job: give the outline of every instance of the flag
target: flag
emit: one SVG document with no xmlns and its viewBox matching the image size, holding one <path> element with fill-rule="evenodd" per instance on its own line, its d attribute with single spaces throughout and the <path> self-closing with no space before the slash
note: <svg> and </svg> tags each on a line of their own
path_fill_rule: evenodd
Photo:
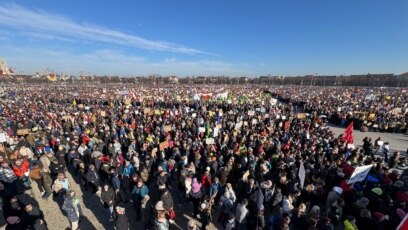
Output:
<svg viewBox="0 0 408 230">
<path fill-rule="evenodd" d="M 353 122 L 351 122 L 348 127 L 347 127 L 345 131 L 345 135 L 343 136 L 343 140 L 350 144 L 353 144 L 354 140 L 353 131 Z"/>
<path fill-rule="evenodd" d="M 397 229 L 398 230 L 408 230 L 408 214 L 407 214 L 398 226 Z"/>
</svg>

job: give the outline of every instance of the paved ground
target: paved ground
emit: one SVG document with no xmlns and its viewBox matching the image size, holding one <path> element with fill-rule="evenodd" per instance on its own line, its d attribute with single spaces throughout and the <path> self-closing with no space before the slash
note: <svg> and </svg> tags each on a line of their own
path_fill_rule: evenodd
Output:
<svg viewBox="0 0 408 230">
<path fill-rule="evenodd" d="M 362 132 L 358 130 L 354 130 L 353 134 L 354 136 L 354 142 L 356 146 L 360 146 L 364 143 L 363 142 L 362 140 L 366 137 L 371 137 L 373 143 L 379 136 L 385 142 L 389 142 L 391 151 L 397 151 L 406 152 L 408 147 L 408 135 L 402 134 L 383 133 L 381 132 Z M 344 134 L 345 130 L 345 128 L 336 127 L 334 126 L 330 126 L 330 129 L 337 135 Z"/>
</svg>

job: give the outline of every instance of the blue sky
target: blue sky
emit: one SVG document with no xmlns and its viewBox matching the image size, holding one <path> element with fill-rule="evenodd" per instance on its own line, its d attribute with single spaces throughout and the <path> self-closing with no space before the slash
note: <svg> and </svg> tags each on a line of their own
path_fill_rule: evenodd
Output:
<svg viewBox="0 0 408 230">
<path fill-rule="evenodd" d="M 59 73 L 76 74 L 80 72 L 100 75 L 111 74 L 126 76 L 157 74 L 186 76 L 209 75 L 256 76 L 268 74 L 291 76 L 295 75 L 320 74 L 400 73 L 408 72 L 408 1 L 404 0 L 385 1 L 373 0 L 259 0 L 255 1 L 231 0 L 204 0 L 200 1 L 186 0 L 139 1 L 133 0 L 80 1 L 64 0 L 53 1 L 37 0 L 1 0 L 0 5 L 0 56 L 19 73 L 31 74 L 37 71 L 44 71 L 48 68 Z"/>
</svg>

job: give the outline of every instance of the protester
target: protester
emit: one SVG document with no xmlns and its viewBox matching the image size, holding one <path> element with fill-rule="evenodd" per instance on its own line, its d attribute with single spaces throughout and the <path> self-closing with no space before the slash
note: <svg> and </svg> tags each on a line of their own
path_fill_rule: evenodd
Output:
<svg viewBox="0 0 408 230">
<path fill-rule="evenodd" d="M 407 94 L 397 90 L 336 87 L 275 86 L 271 87 L 246 85 L 234 86 L 163 86 L 123 85 L 93 86 L 27 85 L 11 85 L 6 90 L 15 92 L 13 98 L 4 96 L 12 102 L 1 101 L 0 134 L 4 133 L 7 139 L 0 144 L 0 178 L 5 218 L 11 217 L 8 225 L 44 226 L 44 218 L 35 214 L 36 205 L 30 215 L 23 214 L 26 206 L 13 199 L 31 189 L 33 179 L 45 200 L 55 191 L 74 229 L 78 228 L 78 221 L 81 215 L 78 200 L 70 190 L 78 183 L 93 196 L 100 196 L 110 220 L 119 228 L 129 229 L 127 218 L 143 221 L 140 226 L 167 229 L 183 214 L 190 215 L 194 220 L 193 229 L 198 229 L 197 223 L 201 222 L 205 227 L 211 224 L 227 229 L 326 229 L 343 227 L 349 229 L 395 229 L 408 211 L 406 156 L 404 152 L 396 152 L 384 137 L 373 142 L 368 138 L 354 146 L 341 136 L 336 136 L 327 125 L 328 120 L 334 124 L 391 133 L 406 132 L 408 117 L 406 111 Z M 348 181 L 357 167 L 372 165 L 367 176 L 349 186 Z M 184 205 L 192 204 L 192 213 L 178 213 L 179 200 Z M 136 216 L 129 216 L 120 209 L 132 202 Z M 211 218 L 215 210 L 219 213 L 218 222 Z M 73 176 L 74 181 L 68 179 L 64 174 Z"/>
</svg>

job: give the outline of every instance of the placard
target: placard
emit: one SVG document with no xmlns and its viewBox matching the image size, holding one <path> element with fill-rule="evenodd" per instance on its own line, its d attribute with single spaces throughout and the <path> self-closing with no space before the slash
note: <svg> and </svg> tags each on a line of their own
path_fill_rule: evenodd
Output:
<svg viewBox="0 0 408 230">
<path fill-rule="evenodd" d="M 164 127 L 164 131 L 166 132 L 170 132 L 172 129 L 173 128 L 169 125 L 165 126 Z"/>
<path fill-rule="evenodd" d="M 159 110 L 154 110 L 154 114 L 157 115 L 161 115 L 161 111 Z"/>
<path fill-rule="evenodd" d="M 255 115 L 255 111 L 248 111 L 248 115 L 250 116 L 254 116 Z"/>
<path fill-rule="evenodd" d="M 355 168 L 354 172 L 353 173 L 347 183 L 350 184 L 357 182 L 363 181 L 366 177 L 368 174 L 372 166 L 373 165 L 368 165 L 366 166 L 362 166 Z"/>
<path fill-rule="evenodd" d="M 198 131 L 200 132 L 198 133 L 204 133 L 205 131 L 205 127 L 199 127 Z"/>
<path fill-rule="evenodd" d="M 162 150 L 163 150 L 169 147 L 169 144 L 167 140 L 162 142 L 161 142 L 159 146 L 161 151 Z"/>
<path fill-rule="evenodd" d="M 219 132 L 219 128 L 216 127 L 214 128 L 213 137 L 218 137 Z"/>
<path fill-rule="evenodd" d="M 29 132 L 29 129 L 21 129 L 17 130 L 17 135 L 22 136 L 20 135 L 25 135 L 29 134 L 30 130 Z"/>
<path fill-rule="evenodd" d="M 1 134 L 0 132 L 0 143 L 3 143 L 7 141 L 6 136 L 6 134 L 2 132 Z"/>
<path fill-rule="evenodd" d="M 106 117 L 106 112 L 104 111 L 100 111 L 100 116 L 105 117 Z"/>
<path fill-rule="evenodd" d="M 297 115 L 297 119 L 301 119 L 300 120 L 306 119 L 307 115 L 306 117 L 306 113 L 298 113 Z"/>
<path fill-rule="evenodd" d="M 211 145 L 215 144 L 214 138 L 206 138 L 206 143 L 207 145 Z"/>
</svg>

